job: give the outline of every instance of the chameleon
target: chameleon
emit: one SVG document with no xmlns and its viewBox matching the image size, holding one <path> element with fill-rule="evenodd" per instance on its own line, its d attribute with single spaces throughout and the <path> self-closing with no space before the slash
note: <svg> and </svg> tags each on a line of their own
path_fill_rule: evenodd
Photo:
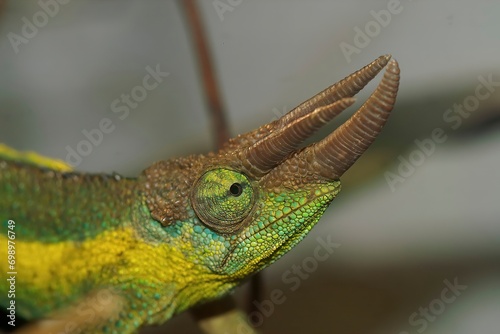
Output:
<svg viewBox="0 0 500 334">
<path fill-rule="evenodd" d="M 62 333 L 136 333 L 142 326 L 163 323 L 175 315 L 197 305 L 225 296 L 251 275 L 269 266 L 300 242 L 315 225 L 341 189 L 340 178 L 368 148 L 382 130 L 394 106 L 399 86 L 399 65 L 390 55 L 384 55 L 302 103 L 280 118 L 247 133 L 232 138 L 218 151 L 156 162 L 134 178 L 111 174 L 93 174 L 75 171 L 63 162 L 16 151 L 0 145 L 0 212 L 2 225 L 0 256 L 1 262 L 0 300 L 4 310 L 14 303 L 15 314 L 29 320 L 55 319 L 60 315 L 64 320 Z M 309 145 L 304 144 L 314 133 L 355 102 L 354 96 L 384 68 L 385 72 L 374 92 L 348 120 L 324 138 Z M 9 272 L 15 272 L 15 299 L 3 292 L 12 289 Z M 14 260 L 11 268 L 6 260 L 10 254 Z"/>
</svg>

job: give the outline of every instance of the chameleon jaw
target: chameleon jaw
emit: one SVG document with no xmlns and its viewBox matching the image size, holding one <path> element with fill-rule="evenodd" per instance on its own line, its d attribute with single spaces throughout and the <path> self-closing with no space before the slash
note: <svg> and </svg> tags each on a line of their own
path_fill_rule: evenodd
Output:
<svg viewBox="0 0 500 334">
<path fill-rule="evenodd" d="M 251 273 L 257 272 L 275 261 L 290 250 L 293 246 L 303 239 L 316 224 L 329 205 L 340 191 L 341 187 L 339 181 L 332 181 L 327 184 L 311 184 L 309 189 L 305 189 L 301 191 L 284 191 L 280 193 L 270 192 L 262 199 L 265 203 L 255 215 L 248 217 L 250 223 L 241 230 L 232 242 L 217 271 L 229 275 L 233 278 L 242 278 Z M 251 261 L 241 261 L 247 258 Z"/>
</svg>

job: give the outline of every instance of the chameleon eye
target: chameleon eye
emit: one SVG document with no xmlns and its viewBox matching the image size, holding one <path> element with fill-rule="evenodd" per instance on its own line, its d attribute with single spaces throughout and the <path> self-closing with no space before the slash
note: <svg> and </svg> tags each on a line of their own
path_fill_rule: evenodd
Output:
<svg viewBox="0 0 500 334">
<path fill-rule="evenodd" d="M 192 205 L 196 213 L 202 222 L 217 232 L 222 233 L 231 233 L 235 231 L 240 227 L 240 223 L 247 217 L 255 202 L 254 191 L 250 182 L 246 176 L 235 171 L 220 168 L 208 171 L 202 175 L 195 185 L 191 198 Z"/>
</svg>

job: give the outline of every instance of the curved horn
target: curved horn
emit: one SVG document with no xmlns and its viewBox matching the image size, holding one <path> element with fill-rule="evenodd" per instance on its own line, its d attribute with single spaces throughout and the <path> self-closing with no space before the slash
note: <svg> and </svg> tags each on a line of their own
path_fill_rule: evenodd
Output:
<svg viewBox="0 0 500 334">
<path fill-rule="evenodd" d="M 309 113 L 320 106 L 328 105 L 342 98 L 348 97 L 352 97 L 356 94 L 370 82 L 387 64 L 391 58 L 391 55 L 383 55 L 362 68 L 346 77 L 340 81 L 332 85 L 296 107 L 280 119 L 280 124 L 287 124 L 291 121 Z"/>
<path fill-rule="evenodd" d="M 271 134 L 250 147 L 244 152 L 245 160 L 245 165 L 248 172 L 256 176 L 262 176 L 281 162 L 291 153 L 297 149 L 299 145 L 336 116 L 355 102 L 354 98 L 345 98 L 331 104 L 317 108 L 312 112 L 294 120 L 285 126 L 276 130 Z"/>
<path fill-rule="evenodd" d="M 307 148 L 304 153 L 314 166 L 312 168 L 321 175 L 330 179 L 337 179 L 348 169 L 373 142 L 386 122 L 395 103 L 397 93 L 399 84 L 399 69 L 398 64 L 395 60 L 391 60 L 388 65 L 382 80 L 374 92 L 358 111 L 343 124 L 327 137 L 321 141 Z"/>
</svg>

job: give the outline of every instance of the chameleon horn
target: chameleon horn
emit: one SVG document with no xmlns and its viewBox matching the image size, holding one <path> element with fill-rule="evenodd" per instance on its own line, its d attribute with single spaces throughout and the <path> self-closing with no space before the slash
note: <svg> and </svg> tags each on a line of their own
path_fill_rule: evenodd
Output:
<svg viewBox="0 0 500 334">
<path fill-rule="evenodd" d="M 344 98 L 329 105 L 316 108 L 313 112 L 294 120 L 285 126 L 276 130 L 271 134 L 250 147 L 246 153 L 247 171 L 256 176 L 262 176 L 277 165 L 291 153 L 296 150 L 299 145 L 336 116 L 355 102 L 354 98 Z"/>
<path fill-rule="evenodd" d="M 399 84 L 399 69 L 398 64 L 395 60 L 391 60 L 381 82 L 373 93 L 357 112 L 331 134 L 321 141 L 307 148 L 303 153 L 307 155 L 307 160 L 312 161 L 314 170 L 323 176 L 332 179 L 338 179 L 360 156 L 373 142 L 386 122 L 395 103 L 397 93 Z"/>
<path fill-rule="evenodd" d="M 269 135 L 265 136 L 243 153 L 247 172 L 256 176 L 262 176 L 282 161 L 317 130 L 354 102 L 351 98 L 372 80 L 390 60 L 391 55 L 385 55 L 378 58 L 369 64 L 326 89 L 301 104 L 282 117 L 275 123 L 266 125 L 258 130 L 274 131 Z"/>
<path fill-rule="evenodd" d="M 280 119 L 280 124 L 287 124 L 291 121 L 309 113 L 320 106 L 328 105 L 344 97 L 353 97 L 371 81 L 387 64 L 391 58 L 391 55 L 382 55 L 367 65 L 317 94 L 313 97 L 302 103 Z"/>
</svg>

